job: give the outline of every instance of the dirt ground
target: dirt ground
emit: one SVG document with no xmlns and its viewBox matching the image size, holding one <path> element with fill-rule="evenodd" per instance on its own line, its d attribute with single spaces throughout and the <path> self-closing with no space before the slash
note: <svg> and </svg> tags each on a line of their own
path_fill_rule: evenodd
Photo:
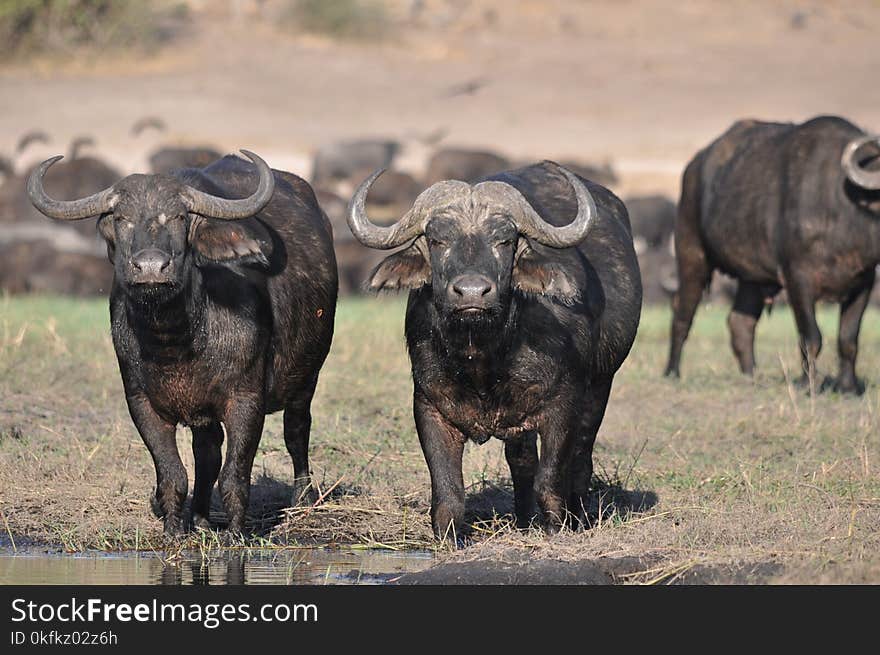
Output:
<svg viewBox="0 0 880 655">
<path fill-rule="evenodd" d="M 154 56 L 94 53 L 28 61 L 0 68 L 0 151 L 9 152 L 23 132 L 40 127 L 53 135 L 52 144 L 27 152 L 31 160 L 65 151 L 72 136 L 92 134 L 99 152 L 129 172 L 145 169 L 145 155 L 160 142 L 215 143 L 225 149 L 249 148 L 263 155 L 275 167 L 308 174 L 310 154 L 318 145 L 341 138 L 389 136 L 405 142 L 403 167 L 419 172 L 429 149 L 418 140 L 440 129 L 446 132 L 441 144 L 488 147 L 521 159 L 576 157 L 594 161 L 612 161 L 622 177 L 618 192 L 655 191 L 677 194 L 678 177 L 687 159 L 739 117 L 799 121 L 819 113 L 839 113 L 868 128 L 880 129 L 880 87 L 874 83 L 880 11 L 876 0 L 830 3 L 817 0 L 644 2 L 553 0 L 426 0 L 420 3 L 388 0 L 389 16 L 397 20 L 383 40 L 354 43 L 290 31 L 256 9 L 260 2 L 189 3 L 198 9 L 184 36 Z M 136 139 L 129 134 L 133 122 L 146 115 L 161 117 L 170 127 L 166 136 L 149 131 Z M 425 7 L 416 17 L 404 20 L 416 6 Z"/>
<path fill-rule="evenodd" d="M 549 539 L 537 529 L 519 533 L 511 526 L 512 492 L 500 442 L 466 448 L 465 477 L 471 534 L 458 550 L 430 540 L 428 475 L 410 413 L 412 386 L 402 333 L 403 298 L 345 299 L 339 307 L 334 345 L 320 380 L 313 408 L 312 467 L 325 502 L 314 508 L 288 509 L 293 469 L 284 446 L 280 414 L 269 417 L 254 468 L 250 525 L 257 535 L 239 547 L 352 544 L 385 549 L 436 550 L 440 568 L 399 582 L 464 581 L 671 583 L 706 582 L 880 583 L 880 377 L 880 312 L 870 308 L 863 325 L 859 369 L 869 385 L 863 397 L 811 396 L 787 384 L 799 363 L 792 315 L 779 308 L 759 323 L 757 355 L 761 368 L 754 382 L 741 377 L 726 342 L 725 307 L 703 307 L 685 349 L 681 382 L 662 378 L 670 315 L 666 308 L 646 308 L 634 350 L 619 373 L 595 451 L 594 511 L 602 520 L 588 532 L 565 531 Z M 127 414 L 109 332 L 106 301 L 25 297 L 0 299 L 0 530 L 21 543 L 58 543 L 67 551 L 167 548 L 147 501 L 155 480 L 152 463 Z M 827 308 L 819 319 L 828 346 L 819 361 L 821 374 L 835 372 L 836 313 Z M 212 550 L 223 545 L 223 531 L 208 531 L 170 547 Z M 177 445 L 193 480 L 189 433 L 181 428 Z M 211 519 L 220 527 L 226 518 L 216 496 Z"/>
</svg>

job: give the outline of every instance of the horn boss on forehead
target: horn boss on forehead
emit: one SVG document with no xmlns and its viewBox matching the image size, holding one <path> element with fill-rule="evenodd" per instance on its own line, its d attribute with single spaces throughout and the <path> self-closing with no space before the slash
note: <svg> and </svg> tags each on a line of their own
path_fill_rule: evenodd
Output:
<svg viewBox="0 0 880 655">
<path fill-rule="evenodd" d="M 596 214 L 596 206 L 591 194 L 581 180 L 563 167 L 553 164 L 563 174 L 575 193 L 578 211 L 573 221 L 568 225 L 556 227 L 543 220 L 516 188 L 504 182 L 494 181 L 480 183 L 473 187 L 463 182 L 449 181 L 437 183 L 421 194 L 409 212 L 394 224 L 386 227 L 375 225 L 368 218 L 365 207 L 367 196 L 372 185 L 385 169 L 378 170 L 358 187 L 348 207 L 347 220 L 353 235 L 366 246 L 379 249 L 389 249 L 397 247 L 424 233 L 428 208 L 453 194 L 460 194 L 474 190 L 483 195 L 496 198 L 504 204 L 513 204 L 513 214 L 518 230 L 525 235 L 545 245 L 557 248 L 566 248 L 577 244 L 587 236 Z"/>
</svg>

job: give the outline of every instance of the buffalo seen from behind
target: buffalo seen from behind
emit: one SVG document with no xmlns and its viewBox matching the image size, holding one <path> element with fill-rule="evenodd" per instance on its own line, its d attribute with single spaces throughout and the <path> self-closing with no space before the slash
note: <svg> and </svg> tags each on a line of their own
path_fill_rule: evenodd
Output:
<svg viewBox="0 0 880 655">
<path fill-rule="evenodd" d="M 480 444 L 495 436 L 503 441 L 514 484 L 517 524 L 528 525 L 535 515 L 535 500 L 547 530 L 557 530 L 571 514 L 584 523 L 592 471 L 592 448 L 605 411 L 614 375 L 632 346 L 640 316 L 641 294 L 639 271 L 625 207 L 610 191 L 547 162 L 492 176 L 477 184 L 445 180 L 426 189 L 398 222 L 383 228 L 369 221 L 364 203 L 379 171 L 360 185 L 349 206 L 348 221 L 353 234 L 370 248 L 389 249 L 409 243 L 408 247 L 387 257 L 370 276 L 369 285 L 374 291 L 409 289 L 405 334 L 412 365 L 415 423 L 432 482 L 431 516 L 434 532 L 440 538 L 462 527 L 465 504 L 462 464 L 463 446 L 468 439 Z M 541 458 L 536 446 L 540 434 Z"/>
<path fill-rule="evenodd" d="M 294 466 L 294 501 L 314 498 L 308 463 L 311 399 L 332 338 L 337 290 L 331 230 L 308 184 L 290 173 L 271 170 L 258 156 L 245 152 L 254 164 L 230 155 L 203 169 L 183 169 L 168 175 L 131 175 L 88 197 L 73 201 L 54 200 L 43 190 L 43 177 L 58 157 L 42 163 L 29 177 L 28 194 L 35 206 L 50 218 L 69 222 L 99 215 L 98 226 L 115 271 L 110 299 L 111 330 L 130 414 L 154 461 L 157 479 L 153 508 L 170 535 L 187 527 L 182 511 L 189 483 L 175 443 L 176 425 L 190 426 L 196 470 L 190 517 L 195 526 L 207 527 L 212 490 L 217 477 L 232 531 L 244 530 L 251 471 L 266 414 L 284 409 L 284 438 Z M 228 441 L 226 460 L 220 465 L 224 426 Z"/>
<path fill-rule="evenodd" d="M 804 373 L 798 383 L 815 386 L 815 362 L 823 343 L 814 311 L 817 300 L 839 301 L 841 309 L 838 341 L 839 373 L 831 385 L 836 391 L 861 393 L 864 388 L 855 371 L 860 325 L 875 279 L 875 268 L 880 261 L 880 138 L 870 136 L 841 117 L 822 116 L 798 125 L 749 121 L 738 122 L 692 159 L 683 175 L 681 198 L 675 233 L 679 289 L 674 299 L 669 360 L 665 374 L 678 376 L 682 348 L 704 289 L 715 268 L 739 280 L 729 323 L 732 347 L 743 373 L 753 373 L 755 328 L 766 302 L 784 288 L 798 327 Z"/>
</svg>

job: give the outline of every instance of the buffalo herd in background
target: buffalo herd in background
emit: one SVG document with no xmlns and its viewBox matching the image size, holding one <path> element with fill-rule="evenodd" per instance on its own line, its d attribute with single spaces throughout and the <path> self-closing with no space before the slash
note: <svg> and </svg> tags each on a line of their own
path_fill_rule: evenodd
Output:
<svg viewBox="0 0 880 655">
<path fill-rule="evenodd" d="M 397 141 L 378 139 L 361 139 L 328 144 L 315 151 L 309 181 L 333 227 L 341 296 L 360 293 L 365 277 L 382 258 L 377 252 L 359 244 L 345 225 L 345 207 L 355 187 L 378 168 L 389 169 L 372 187 L 369 199 L 371 217 L 380 224 L 395 221 L 425 188 L 441 180 L 456 179 L 471 182 L 526 163 L 489 151 L 438 146 L 429 157 L 422 175 L 417 177 L 396 167 L 403 146 Z M 52 143 L 48 133 L 35 131 L 22 135 L 13 157 L 0 155 L 0 291 L 12 294 L 39 292 L 84 296 L 108 294 L 112 277 L 103 242 L 96 234 L 94 219 L 70 225 L 51 224 L 27 201 L 25 181 L 35 163 L 29 155 L 35 143 Z M 646 304 L 667 302 L 677 287 L 672 236 L 676 212 L 674 201 L 658 194 L 623 198 L 631 219 L 641 269 Z M 94 154 L 100 147 L 90 138 L 78 138 L 69 145 L 64 159 L 48 170 L 44 184 L 50 196 L 63 199 L 81 198 L 108 187 L 126 174 Z M 179 168 L 204 168 L 224 155 L 220 148 L 168 146 L 160 146 L 148 155 L 149 169 L 144 173 L 166 173 Z M 561 165 L 581 176 L 613 189 L 619 180 L 610 164 L 593 165 L 571 160 L 559 160 Z M 132 127 L 133 138 L 149 130 L 161 131 L 166 128 L 160 119 L 146 117 Z"/>
<path fill-rule="evenodd" d="M 360 294 L 365 278 L 382 256 L 357 242 L 345 224 L 345 208 L 356 186 L 378 168 L 388 169 L 374 184 L 369 197 L 371 215 L 378 224 L 394 222 L 425 188 L 441 180 L 455 179 L 472 182 L 528 163 L 480 149 L 436 147 L 429 157 L 420 178 L 396 168 L 403 146 L 400 142 L 383 139 L 359 139 L 326 144 L 315 151 L 309 181 L 333 227 L 340 295 Z M 35 210 L 25 194 L 25 181 L 35 162 L 29 154 L 35 144 L 52 143 L 49 134 L 34 130 L 21 136 L 14 153 L 0 154 L 0 293 L 46 292 L 80 296 L 107 295 L 112 277 L 102 240 L 96 235 L 94 219 L 66 226 L 50 223 Z M 678 288 L 674 236 L 677 208 L 675 200 L 660 194 L 624 196 L 641 271 L 645 304 L 668 304 Z M 108 187 L 125 174 L 95 154 L 99 147 L 91 137 L 79 137 L 69 144 L 65 158 L 48 171 L 45 181 L 47 191 L 56 198 L 80 198 Z M 224 156 L 220 147 L 163 145 L 148 154 L 148 173 L 166 173 L 179 168 L 203 168 Z M 571 160 L 559 160 L 563 167 L 613 190 L 620 180 L 609 162 L 597 165 Z M 720 270 L 719 275 L 709 276 L 708 298 L 733 303 L 738 284 Z M 150 130 L 160 133 L 166 129 L 162 120 L 150 117 L 139 120 L 132 128 L 133 139 Z M 774 303 L 787 302 L 785 290 L 775 296 Z M 880 306 L 880 293 L 875 290 L 871 300 Z"/>
</svg>

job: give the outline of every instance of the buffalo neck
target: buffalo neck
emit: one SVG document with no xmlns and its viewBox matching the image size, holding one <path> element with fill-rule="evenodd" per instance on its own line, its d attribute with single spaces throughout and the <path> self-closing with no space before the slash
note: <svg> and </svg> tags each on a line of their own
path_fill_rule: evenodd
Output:
<svg viewBox="0 0 880 655">
<path fill-rule="evenodd" d="M 480 395 L 487 395 L 495 385 L 505 377 L 505 370 L 513 349 L 513 344 L 519 312 L 518 299 L 513 295 L 505 313 L 490 322 L 480 323 L 439 319 L 435 316 L 432 338 L 433 347 L 448 375 L 471 388 Z"/>
<path fill-rule="evenodd" d="M 180 292 L 168 299 L 143 302 L 126 297 L 126 313 L 128 321 L 139 344 L 142 356 L 146 360 L 154 360 L 158 361 L 187 359 L 189 356 L 197 354 L 204 346 L 205 324 L 204 316 L 207 299 L 200 273 L 196 269 Z"/>
</svg>

